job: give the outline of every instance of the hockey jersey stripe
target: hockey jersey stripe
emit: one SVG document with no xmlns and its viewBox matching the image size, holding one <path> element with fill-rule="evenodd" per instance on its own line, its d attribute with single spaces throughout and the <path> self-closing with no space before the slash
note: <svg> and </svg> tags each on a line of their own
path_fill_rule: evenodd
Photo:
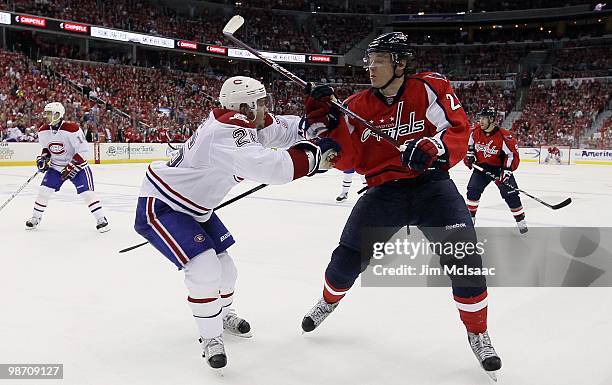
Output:
<svg viewBox="0 0 612 385">
<path fill-rule="evenodd" d="M 147 176 L 149 174 L 163 186 L 166 190 L 178 199 L 187 204 L 191 205 L 197 209 L 205 211 L 206 212 L 211 210 L 192 201 L 185 197 L 181 194 L 173 189 L 160 177 L 153 171 L 150 164 L 147 171 Z M 160 190 L 158 185 L 154 183 L 155 186 Z M 203 213 L 199 215 L 204 215 Z"/>
<path fill-rule="evenodd" d="M 154 230 L 160 237 L 168 247 L 176 256 L 178 261 L 183 265 L 188 263 L 189 259 L 184 252 L 157 218 L 156 218 L 154 210 L 154 198 L 149 197 L 147 200 L 147 220 Z"/>
<path fill-rule="evenodd" d="M 196 204 L 183 196 L 174 190 L 166 183 L 156 174 L 152 171 L 150 165 L 146 175 L 149 181 L 162 195 L 175 204 L 180 207 L 196 216 L 204 216 L 210 209 Z M 194 206 L 203 211 L 199 211 L 193 208 Z M 160 182 L 164 187 L 163 189 L 160 185 Z M 189 203 L 192 207 L 187 206 Z"/>
<path fill-rule="evenodd" d="M 194 215 L 195 216 L 204 216 L 206 213 L 199 212 L 192 209 L 183 204 L 171 196 L 158 186 L 148 173 L 147 172 L 146 176 L 149 181 L 166 199 L 180 207 L 186 211 Z"/>
</svg>

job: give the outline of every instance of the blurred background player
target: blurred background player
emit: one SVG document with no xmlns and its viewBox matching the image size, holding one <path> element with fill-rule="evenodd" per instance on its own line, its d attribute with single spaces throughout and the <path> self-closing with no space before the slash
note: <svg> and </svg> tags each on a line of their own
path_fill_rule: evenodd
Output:
<svg viewBox="0 0 612 385">
<path fill-rule="evenodd" d="M 235 264 L 226 250 L 235 242 L 231 234 L 213 210 L 231 189 L 245 179 L 268 184 L 283 184 L 332 166 L 328 161 L 338 151 L 337 144 L 328 139 L 319 141 L 320 146 L 304 140 L 298 133 L 300 117 L 290 115 L 276 116 L 268 114 L 268 96 L 263 83 L 251 78 L 239 76 L 228 79 L 223 83 L 219 98 L 222 107 L 213 109 L 206 120 L 169 162 L 154 162 L 149 165 L 139 196 L 134 229 L 185 273 L 185 283 L 189 292 L 188 301 L 198 328 L 205 361 L 213 369 L 223 368 L 227 363 L 222 331 L 248 338 L 250 334 L 250 324 L 230 311 L 237 274 Z"/>
<path fill-rule="evenodd" d="M 520 234 L 526 234 L 528 230 L 523 207 L 519 196 L 519 192 L 507 186 L 499 181 L 505 182 L 512 186 L 518 187 L 513 174 L 520 162 L 517 142 L 508 131 L 498 126 L 496 122 L 498 112 L 492 107 L 484 107 L 479 115 L 479 121 L 471 132 L 468 144 L 468 151 L 464 162 L 471 170 L 474 163 L 493 174 L 499 176 L 499 180 L 495 182 L 502 197 L 506 202 L 515 220 Z M 491 180 L 488 176 L 477 169 L 474 169 L 467 188 L 467 206 L 473 221 L 475 223 L 480 198 L 484 190 Z"/>
<path fill-rule="evenodd" d="M 544 163 L 549 164 L 561 164 L 562 162 L 561 156 L 561 152 L 559 148 L 555 146 L 552 146 L 547 148 L 547 154 L 545 158 Z"/>
<path fill-rule="evenodd" d="M 43 214 L 47 207 L 49 199 L 53 192 L 59 191 L 65 181 L 70 180 L 96 220 L 96 229 L 102 233 L 110 230 L 107 219 L 104 215 L 100 201 L 94 191 L 94 182 L 92 173 L 86 159 L 89 152 L 89 146 L 82 131 L 76 123 L 64 121 L 65 110 L 63 105 L 58 102 L 51 102 L 44 107 L 45 117 L 48 123 L 43 125 L 39 129 L 38 138 L 42 148 L 41 154 L 36 158 L 37 169 L 45 174 L 34 205 L 32 217 L 26 221 L 26 229 L 34 229 L 40 224 Z"/>
<path fill-rule="evenodd" d="M 461 195 L 450 178 L 448 170 L 465 157 L 469 135 L 468 119 L 448 80 L 438 73 L 426 72 L 411 75 L 408 67 L 413 54 L 406 36 L 400 32 L 382 34 L 369 44 L 364 62 L 369 72 L 371 88 L 350 96 L 345 102 L 347 107 L 405 145 L 405 149 L 400 150 L 354 119 L 344 116 L 336 125 L 335 113 L 328 103 L 333 96 L 333 89 L 327 85 L 315 87 L 304 102 L 307 119 L 314 131 L 306 130 L 307 136 L 323 134 L 337 141 L 343 150 L 335 165 L 339 169 L 354 169 L 365 176 L 369 189 L 359 199 L 353 208 L 325 272 L 322 298 L 307 313 L 301 322 L 304 332 L 312 332 L 332 312 L 370 262 L 371 254 L 361 252 L 368 245 L 362 245 L 363 228 L 375 228 L 382 234 L 379 240 L 385 241 L 405 225 L 417 225 L 430 242 L 477 243 L 472 220 Z M 491 377 L 501 366 L 501 360 L 493 348 L 487 329 L 487 290 L 485 277 L 481 275 L 467 276 L 451 275 L 452 289 L 460 317 L 466 328 L 469 344 L 480 365 Z M 482 264 L 480 254 L 473 252 L 461 259 L 448 252 L 440 256 L 441 265 L 462 268 L 481 268 Z M 327 127 L 328 132 L 323 132 L 320 125 Z"/>
<path fill-rule="evenodd" d="M 355 169 L 353 169 L 343 171 L 342 188 L 341 192 L 337 198 L 336 196 L 336 202 L 342 202 L 347 200 L 349 191 L 352 184 L 352 180 L 355 173 Z M 366 184 L 365 180 L 362 175 L 358 174 L 364 185 Z"/>
</svg>

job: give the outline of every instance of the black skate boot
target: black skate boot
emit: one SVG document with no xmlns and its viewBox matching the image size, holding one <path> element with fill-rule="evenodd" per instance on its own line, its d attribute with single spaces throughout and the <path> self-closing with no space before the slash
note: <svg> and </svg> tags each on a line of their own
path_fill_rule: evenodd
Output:
<svg viewBox="0 0 612 385">
<path fill-rule="evenodd" d="M 227 358 L 225 353 L 223 340 L 221 335 L 210 339 L 206 339 L 200 338 L 199 341 L 202 347 L 203 351 L 202 356 L 210 367 L 214 369 L 220 369 L 226 366 L 227 362 Z"/>
<path fill-rule="evenodd" d="M 338 306 L 339 302 L 331 304 L 327 303 L 322 297 L 313 308 L 307 313 L 303 319 L 302 324 L 302 328 L 304 332 L 310 332 L 320 325 L 327 316 Z"/>
<path fill-rule="evenodd" d="M 488 332 L 477 334 L 468 332 L 468 340 L 472 350 L 482 367 L 491 378 L 495 381 L 497 381 L 496 373 L 501 367 L 501 360 L 492 345 Z"/>
</svg>

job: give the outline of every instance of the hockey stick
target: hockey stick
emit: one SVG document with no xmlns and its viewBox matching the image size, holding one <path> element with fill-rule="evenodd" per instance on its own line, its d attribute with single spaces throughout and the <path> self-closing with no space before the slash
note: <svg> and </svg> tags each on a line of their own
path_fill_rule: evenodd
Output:
<svg viewBox="0 0 612 385">
<path fill-rule="evenodd" d="M 239 15 L 234 15 L 228 22 L 223 29 L 223 35 L 255 56 L 265 64 L 297 84 L 304 88 L 308 87 L 308 83 L 293 73 L 271 60 L 265 57 L 258 51 L 235 37 L 234 34 L 244 23 L 244 18 Z M 340 103 L 336 100 L 331 100 L 330 103 L 346 115 L 350 116 L 368 128 L 373 132 L 395 146 L 398 150 L 403 151 L 405 145 L 373 125 L 369 122 Z"/>
<path fill-rule="evenodd" d="M 261 184 L 235 197 L 230 199 L 227 201 L 222 203 L 213 209 L 215 211 L 220 209 L 230 204 L 251 194 L 269 185 L 267 184 Z M 149 243 L 148 241 L 142 243 L 128 247 L 119 251 L 119 253 L 124 253 L 133 250 Z"/>
<path fill-rule="evenodd" d="M 32 180 L 38 175 L 39 171 L 35 171 L 37 172 L 29 178 L 24 184 L 22 184 L 16 192 L 12 194 L 12 196 L 0 206 L 0 211 L 5 207 L 7 206 L 9 202 L 13 200 Z"/>
<path fill-rule="evenodd" d="M 564 207 L 568 205 L 572 202 L 571 198 L 568 198 L 558 204 L 552 205 L 516 187 L 515 187 L 508 183 L 499 179 L 493 174 L 479 166 L 475 164 L 471 165 L 477 170 L 483 173 L 495 182 L 499 182 L 510 188 L 523 194 L 544 205 L 545 206 L 550 208 L 554 210 L 557 210 Z"/>
</svg>

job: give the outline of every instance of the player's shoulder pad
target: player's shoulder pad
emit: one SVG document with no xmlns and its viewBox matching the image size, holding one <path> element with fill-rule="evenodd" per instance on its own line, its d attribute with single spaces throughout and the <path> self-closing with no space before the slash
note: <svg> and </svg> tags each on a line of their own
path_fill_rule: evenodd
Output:
<svg viewBox="0 0 612 385">
<path fill-rule="evenodd" d="M 422 72 L 415 74 L 409 77 L 412 78 L 419 79 L 427 81 L 441 81 L 449 84 L 449 80 L 443 75 L 439 73 L 435 72 L 427 71 L 429 72 Z"/>
<path fill-rule="evenodd" d="M 266 115 L 264 119 L 264 127 L 262 128 L 266 128 L 268 127 L 274 123 L 278 124 L 282 124 L 286 129 L 286 123 L 277 119 L 275 115 L 272 115 L 268 113 L 266 113 Z"/>
<path fill-rule="evenodd" d="M 513 140 L 514 138 L 514 137 L 510 131 L 504 128 L 500 127 L 499 130 L 499 131 L 504 138 L 505 139 L 509 140 Z"/>
<path fill-rule="evenodd" d="M 224 109 L 214 109 L 213 112 L 215 119 L 219 122 L 225 124 L 247 128 L 256 128 L 254 124 L 244 115 L 238 112 L 230 110 Z"/>
<path fill-rule="evenodd" d="M 371 88 L 367 88 L 369 89 L 366 89 L 351 95 L 346 99 L 344 100 L 343 104 L 350 107 L 355 105 L 355 103 L 360 103 L 360 101 L 367 100 L 369 96 L 373 96 L 373 89 Z"/>
<path fill-rule="evenodd" d="M 60 127 L 60 130 L 69 132 L 74 133 L 78 132 L 80 129 L 79 125 L 73 122 L 69 122 L 63 121 Z"/>
<path fill-rule="evenodd" d="M 38 129 L 38 131 L 39 133 L 45 131 L 50 130 L 50 126 L 48 124 L 45 124 L 41 125 Z"/>
<path fill-rule="evenodd" d="M 432 89 L 437 92 L 437 91 L 445 89 L 450 86 L 450 81 L 443 75 L 439 73 L 435 72 L 423 72 L 412 75 L 407 80 L 418 81 L 426 84 Z"/>
</svg>

